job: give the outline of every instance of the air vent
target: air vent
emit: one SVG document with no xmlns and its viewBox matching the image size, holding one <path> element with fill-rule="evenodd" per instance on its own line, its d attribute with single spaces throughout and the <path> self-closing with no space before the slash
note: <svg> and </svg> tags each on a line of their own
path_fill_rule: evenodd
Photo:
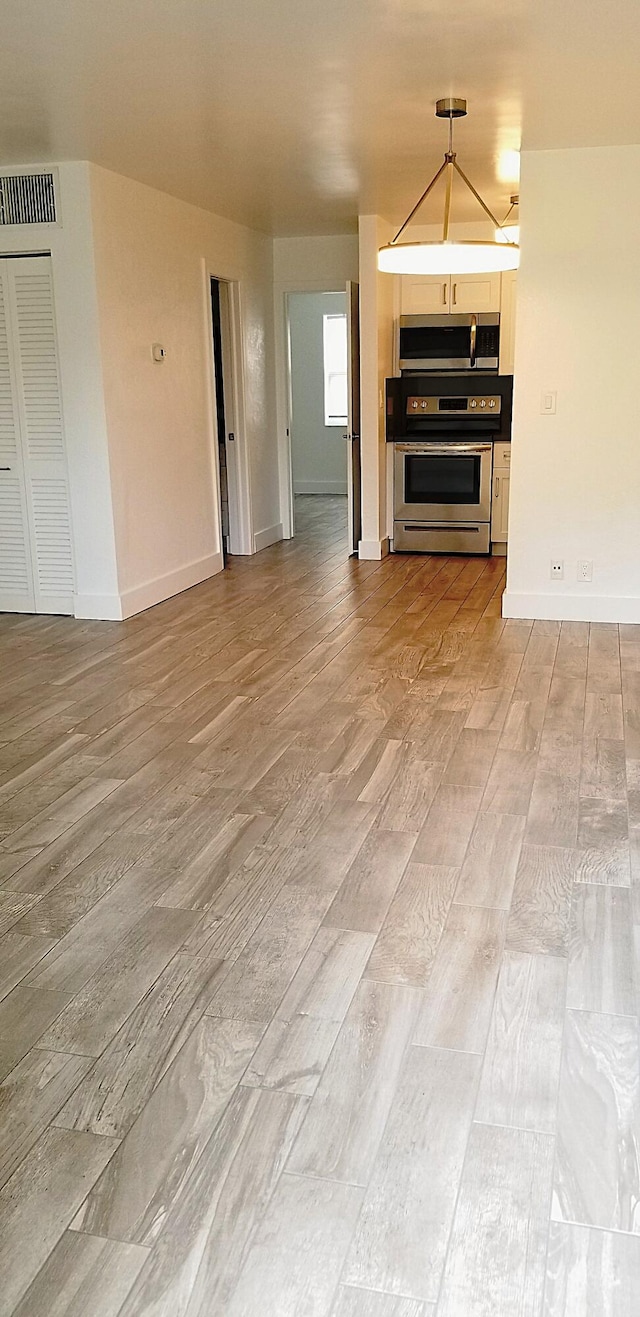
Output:
<svg viewBox="0 0 640 1317">
<path fill-rule="evenodd" d="M 56 210 L 54 180 L 53 173 L 33 173 L 22 175 L 10 175 L 0 176 L 0 225 L 48 224 L 56 222 Z"/>
</svg>

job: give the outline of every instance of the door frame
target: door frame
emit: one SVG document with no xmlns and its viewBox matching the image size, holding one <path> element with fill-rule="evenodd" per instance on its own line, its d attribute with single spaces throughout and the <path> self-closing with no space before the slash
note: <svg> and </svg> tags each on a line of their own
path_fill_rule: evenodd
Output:
<svg viewBox="0 0 640 1317">
<path fill-rule="evenodd" d="M 291 432 L 292 411 L 289 300 L 290 294 L 345 292 L 346 283 L 332 278 L 306 280 L 298 278 L 294 280 L 279 280 L 274 288 L 276 391 L 276 418 L 278 441 L 278 457 L 281 519 L 284 539 L 294 538 L 294 507 Z"/>
<path fill-rule="evenodd" d="M 215 369 L 213 339 L 213 322 L 211 300 L 211 279 L 226 286 L 229 321 L 230 377 L 225 383 L 235 428 L 235 438 L 233 448 L 227 443 L 227 469 L 234 488 L 233 509 L 235 526 L 231 523 L 231 497 L 229 501 L 230 524 L 229 551 L 232 555 L 251 555 L 254 551 L 250 472 L 246 437 L 245 378 L 242 326 L 242 291 L 240 281 L 222 273 L 205 259 L 203 283 L 205 322 L 207 341 L 207 403 L 209 415 L 210 451 L 213 487 L 216 507 L 218 550 L 221 556 L 223 552 L 222 535 L 220 477 L 217 416 L 215 402 Z"/>
<path fill-rule="evenodd" d="M 347 367 L 348 402 L 347 434 L 348 452 L 348 541 L 351 557 L 357 557 L 362 536 L 362 469 L 361 414 L 360 343 L 360 281 L 346 280 L 347 322 L 347 346 L 348 350 Z"/>
</svg>

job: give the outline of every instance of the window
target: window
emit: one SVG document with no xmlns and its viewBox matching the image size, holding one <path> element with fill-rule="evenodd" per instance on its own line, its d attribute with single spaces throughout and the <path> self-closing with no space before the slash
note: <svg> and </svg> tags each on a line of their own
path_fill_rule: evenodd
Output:
<svg viewBox="0 0 640 1317">
<path fill-rule="evenodd" d="M 323 319 L 324 403 L 326 426 L 343 426 L 347 424 L 347 331 L 346 314 L 324 314 Z"/>
</svg>

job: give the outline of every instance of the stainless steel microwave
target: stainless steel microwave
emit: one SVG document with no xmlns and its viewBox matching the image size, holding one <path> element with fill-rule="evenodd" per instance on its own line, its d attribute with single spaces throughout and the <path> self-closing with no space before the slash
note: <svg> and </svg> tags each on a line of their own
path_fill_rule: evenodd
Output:
<svg viewBox="0 0 640 1317">
<path fill-rule="evenodd" d="M 474 370 L 496 374 L 499 366 L 500 314 L 488 313 L 472 313 L 401 316 L 399 322 L 399 367 L 402 373 L 455 371 L 459 373 Z"/>
</svg>

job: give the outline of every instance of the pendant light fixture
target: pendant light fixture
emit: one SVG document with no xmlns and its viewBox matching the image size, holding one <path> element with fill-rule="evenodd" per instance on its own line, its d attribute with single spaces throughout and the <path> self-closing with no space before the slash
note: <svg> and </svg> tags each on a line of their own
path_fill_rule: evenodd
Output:
<svg viewBox="0 0 640 1317">
<path fill-rule="evenodd" d="M 508 240 L 483 241 L 473 240 L 455 241 L 450 238 L 450 218 L 454 173 L 458 174 L 491 221 L 494 229 L 502 229 L 498 221 L 458 164 L 453 147 L 453 120 L 467 115 L 467 101 L 460 98 L 447 98 L 436 101 L 436 117 L 449 119 L 449 143 L 443 162 L 392 241 L 378 250 L 378 267 L 381 271 L 403 274 L 444 274 L 481 273 L 516 269 L 519 262 L 519 245 Z M 441 240 L 398 243 L 399 239 L 443 174 L 445 178 L 445 194 L 442 236 Z"/>
<path fill-rule="evenodd" d="M 519 244 L 519 238 L 520 228 L 519 224 L 509 223 L 508 222 L 514 208 L 519 205 L 519 195 L 515 194 L 510 197 L 510 206 L 501 225 L 496 229 L 495 234 L 496 241 L 503 243 L 512 243 Z"/>
</svg>

